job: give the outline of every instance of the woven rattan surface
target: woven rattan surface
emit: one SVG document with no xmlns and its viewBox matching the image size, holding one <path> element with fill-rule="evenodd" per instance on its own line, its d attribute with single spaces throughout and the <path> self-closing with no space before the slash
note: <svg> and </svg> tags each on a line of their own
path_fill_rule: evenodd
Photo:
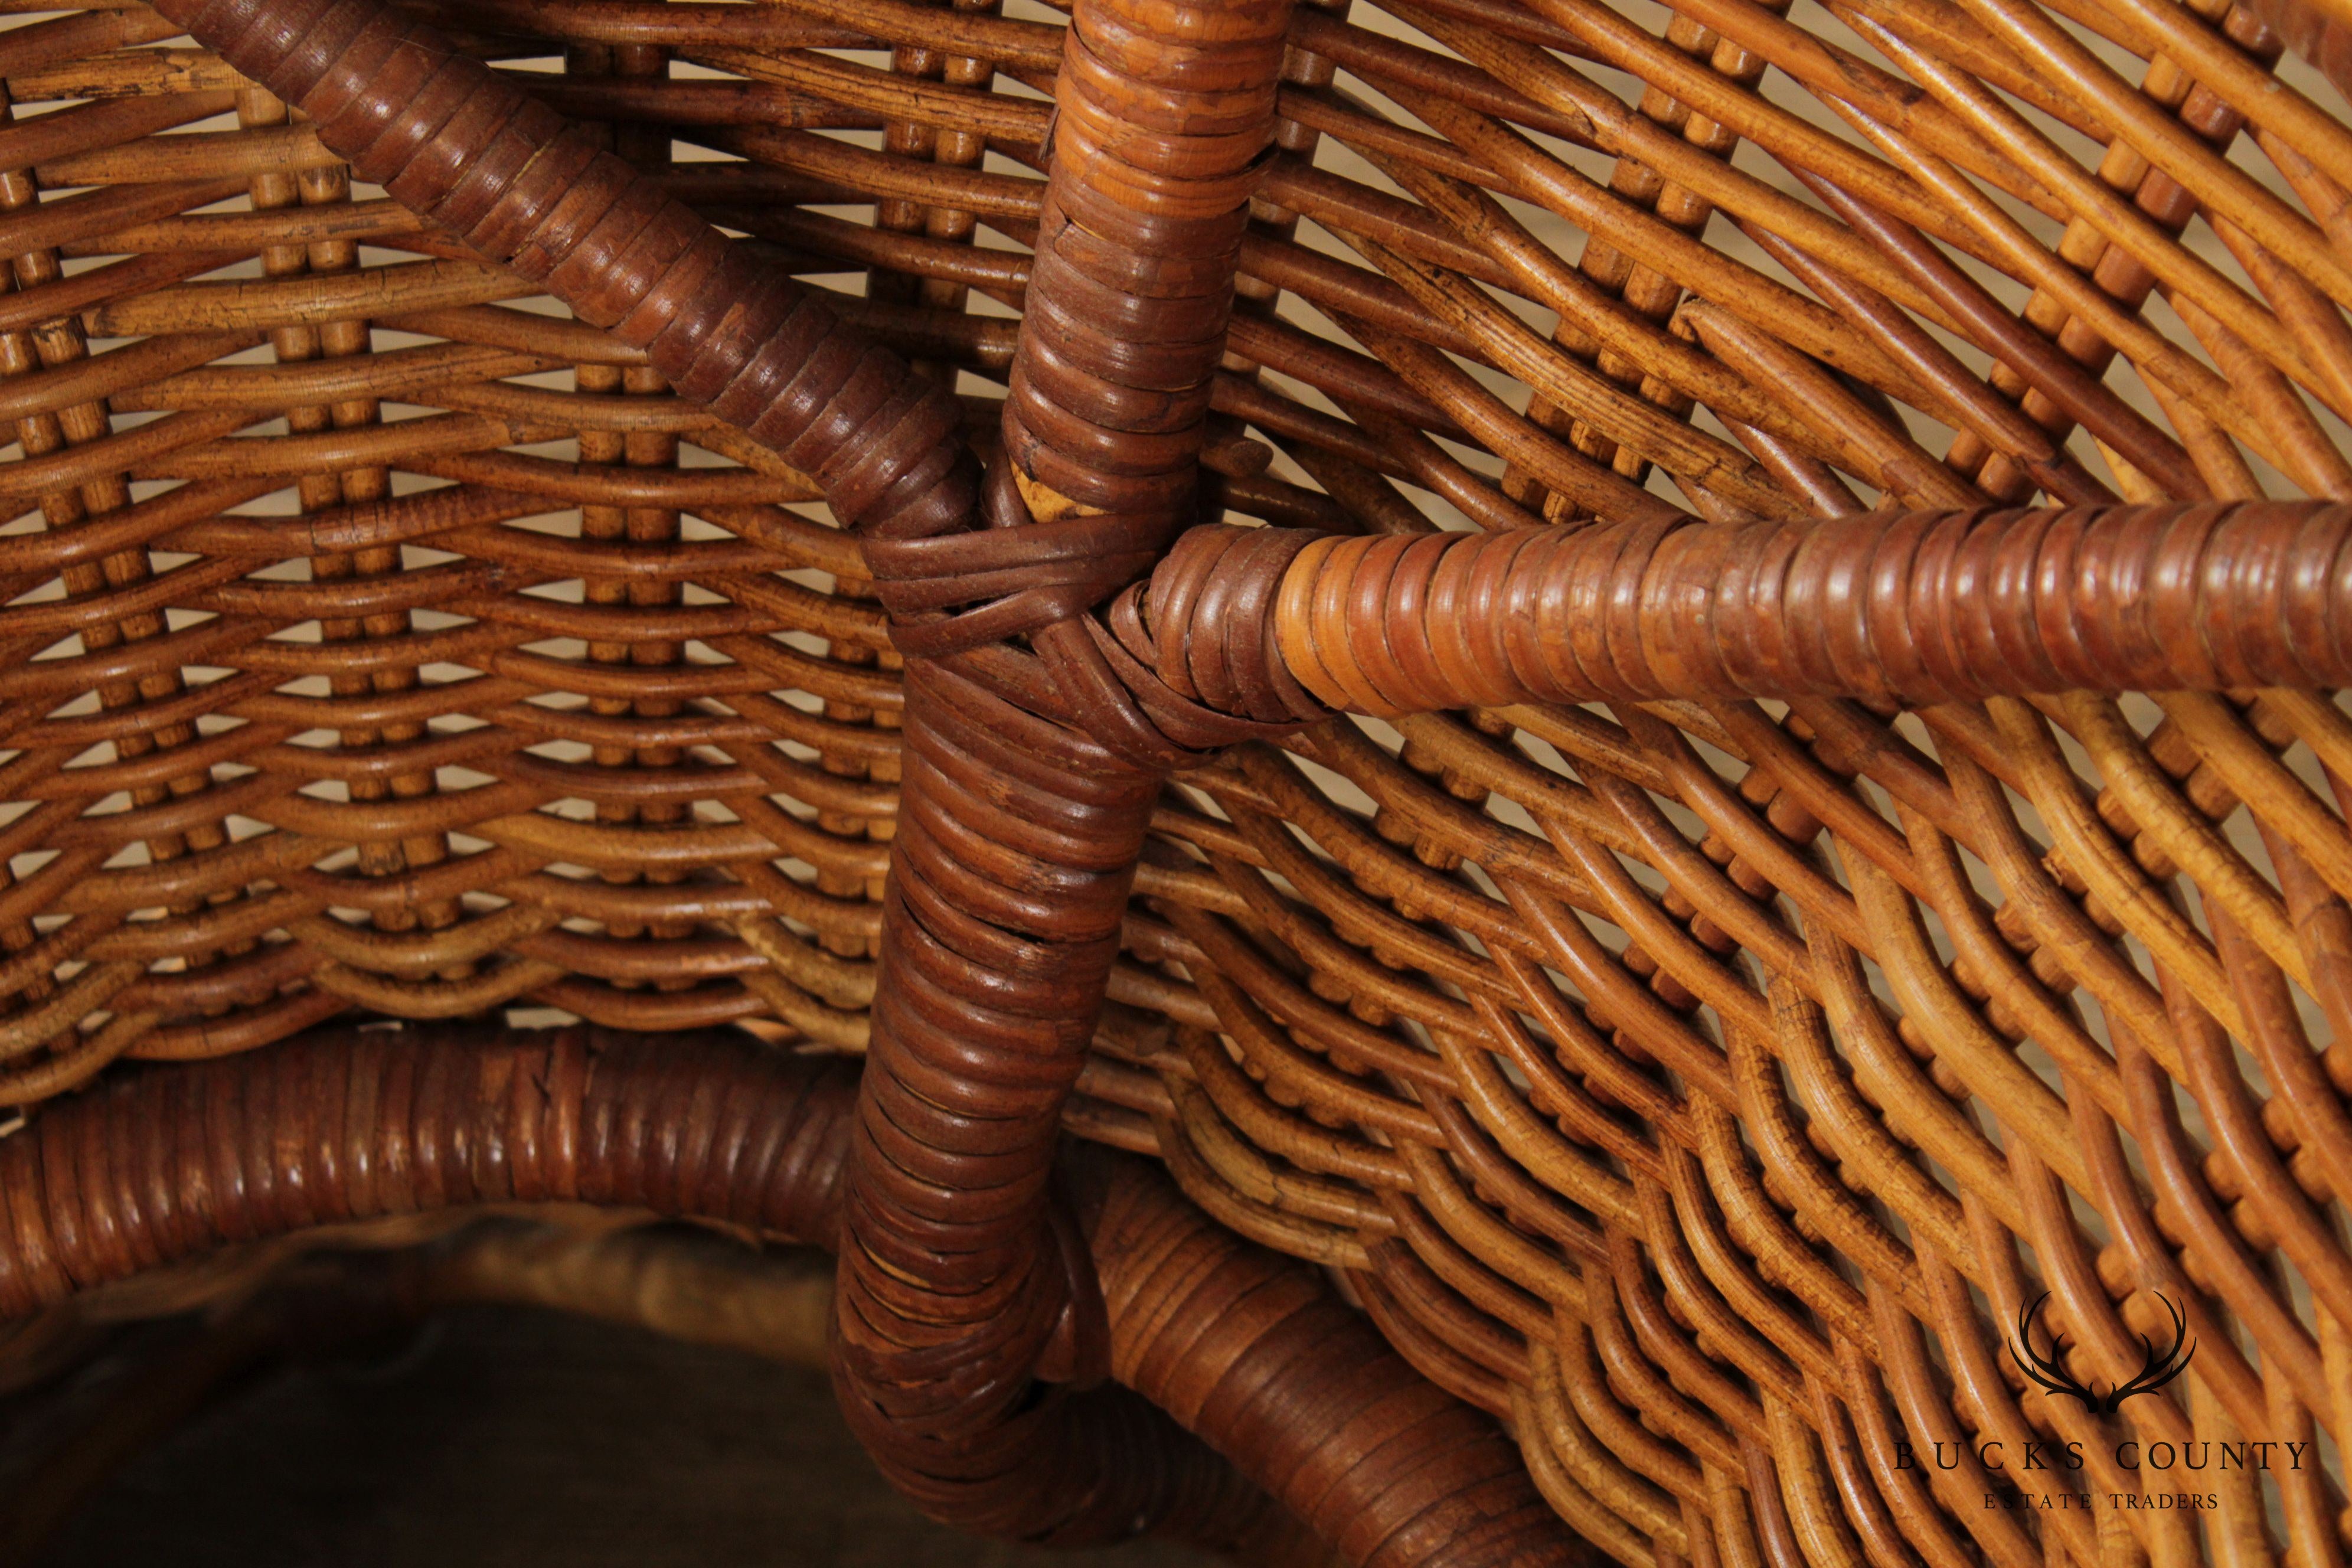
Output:
<svg viewBox="0 0 2352 1568">
<path fill-rule="evenodd" d="M 0 37 L 0 406 L 16 428 L 0 551 L 0 1098 L 27 1121 L 0 1149 L 0 1310 L 15 1315 L 200 1247 L 356 1213 L 522 1196 L 580 1084 L 507 1065 L 492 1093 L 378 1112 L 365 1035 L 277 1045 L 330 1020 L 581 1020 L 629 1035 L 738 1026 L 779 1048 L 873 1058 L 814 1158 L 843 1184 L 837 1379 L 884 1469 L 942 1518 L 1015 1535 L 1092 1539 L 1154 1521 L 1226 1542 L 1281 1535 L 1176 1426 L 1127 1401 L 1031 1391 L 1114 1373 L 1360 1561 L 1566 1561 L 1589 1546 L 1625 1564 L 2340 1563 L 2351 1540 L 2335 1443 L 2352 1430 L 2352 148 L 2334 7 L 2274 0 L 1715 0 L 1091 5 L 906 2 L 184 0 L 19 16 Z M 1113 1277 L 1094 1175 L 1053 1177 L 1056 1128 L 1154 1160 L 1221 1226 L 1311 1270 Z M 758 1143 L 703 1043 L 640 1096 L 662 1169 Z M 321 1205 L 228 1193 L 331 1192 L 445 1123 L 468 1179 Z M 1346 1297 L 1425 1383 L 1312 1357 Z M 596 1196 L 834 1239 L 835 1221 L 710 1210 L 705 1194 L 615 1178 Z M 1139 1363 L 1117 1338 L 1150 1310 L 1218 1324 Z M 1349 1433 L 1329 1476 L 1267 1434 Z M 1465 1405 L 1500 1418 L 1527 1468 L 1508 1474 Z M 2176 1340 L 2186 1373 L 2111 1405 Z M 1417 1477 L 1429 1513 L 1358 1512 Z"/>
</svg>

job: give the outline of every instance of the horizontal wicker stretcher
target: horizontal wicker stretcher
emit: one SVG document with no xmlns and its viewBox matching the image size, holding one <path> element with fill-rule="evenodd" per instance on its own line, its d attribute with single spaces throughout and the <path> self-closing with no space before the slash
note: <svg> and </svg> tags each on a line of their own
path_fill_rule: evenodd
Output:
<svg viewBox="0 0 2352 1568">
<path fill-rule="evenodd" d="M 827 1357 L 850 1426 L 901 1491 L 961 1529 L 1057 1544 L 1170 1532 L 1255 1563 L 1738 1568 L 2344 1563 L 2352 1538 L 2337 1444 L 2352 1435 L 2352 714 L 2351 11 L 2330 0 L 1080 0 L 1065 15 L 1027 0 L 135 0 L 59 13 L 0 0 L 0 403 L 15 428 L 0 562 L 0 1393 L 36 1382 L 95 1292 L 285 1258 L 289 1237 L 415 1238 L 418 1214 L 646 1212 L 835 1252 Z"/>
</svg>

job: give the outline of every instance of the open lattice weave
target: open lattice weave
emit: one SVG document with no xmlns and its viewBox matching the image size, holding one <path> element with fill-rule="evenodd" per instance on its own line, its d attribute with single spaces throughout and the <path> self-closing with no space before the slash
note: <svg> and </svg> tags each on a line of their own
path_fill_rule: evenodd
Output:
<svg viewBox="0 0 2352 1568">
<path fill-rule="evenodd" d="M 27 1110 L 0 1152 L 0 1315 L 255 1236 L 415 1208 L 558 1197 L 653 1208 L 839 1246 L 834 1366 L 852 1423 L 895 1480 L 943 1519 L 1017 1537 L 1086 1541 L 1159 1526 L 1252 1554 L 1378 1562 L 1748 1565 L 2343 1563 L 2352 1534 L 2336 1445 L 2351 1431 L 2352 718 L 2352 447 L 2351 37 L 2334 0 L 1377 0 L 1021 1 L 172 0 L 55 13 L 1 0 L 0 403 L 16 433 L 0 550 L 0 1103 Z M 330 1021 L 497 1018 L 562 1034 L 298 1033 Z M 1057 1151 L 1063 1131 L 1159 1161 L 1212 1226 L 1129 1163 Z"/>
</svg>

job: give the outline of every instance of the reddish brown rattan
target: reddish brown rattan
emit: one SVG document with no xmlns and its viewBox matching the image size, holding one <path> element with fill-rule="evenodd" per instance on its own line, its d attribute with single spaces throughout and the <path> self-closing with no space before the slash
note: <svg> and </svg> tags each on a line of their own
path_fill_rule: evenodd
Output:
<svg viewBox="0 0 2352 1568">
<path fill-rule="evenodd" d="M 640 1036 L 739 1023 L 768 1041 L 867 1058 L 822 1160 L 841 1180 L 835 1371 L 851 1421 L 894 1480 L 942 1519 L 1027 1539 L 1096 1540 L 1147 1525 L 1278 1553 L 1303 1542 L 1266 1492 L 1353 1561 L 1754 1564 L 2340 1562 L 2352 1271 L 2336 1205 L 2352 1193 L 2352 855 L 2338 779 L 2352 773 L 2352 476 L 2345 33 L 2318 3 L 1685 0 L 1654 19 L 1596 0 L 1081 1 L 1068 26 L 972 5 L 177 0 L 47 16 L 0 34 L 12 119 L 0 128 L 0 402 L 18 423 L 0 676 L 4 1100 L 33 1110 L 0 1159 L 0 1307 L 17 1313 L 199 1247 L 322 1221 L 363 1168 L 441 1137 L 467 1183 L 349 1201 L 353 1214 L 485 1198 L 623 1152 L 529 1153 L 599 1074 L 644 1074 L 627 1138 L 726 1167 L 796 1123 L 735 1085 L 768 1069 L 704 1043 L 273 1042 L 347 1014 L 423 1021 L 550 1008 Z M 2066 1493 L 2165 1490 L 2124 1456 L 2255 1449 L 2298 1461 L 2200 1471 L 2195 1509 L 2013 1510 L 2032 1443 L 2081 1446 Z M 1100 1163 L 1055 1153 L 1064 1131 L 1153 1157 L 1227 1230 L 1325 1268 L 1363 1315 L 1159 1195 L 1108 1230 Z M 2099 1415 L 2028 1379 L 2033 1355 L 2111 1388 L 2179 1311 L 2199 1344 L 2186 1376 Z M 805 1233 L 672 1188 L 634 1165 L 599 1199 Z M 360 1104 L 422 1062 L 441 1100 Z M 2063 1345 L 2004 1346 L 2040 1297 Z M 1247 1488 L 1108 1373 L 1221 1448 Z"/>
</svg>

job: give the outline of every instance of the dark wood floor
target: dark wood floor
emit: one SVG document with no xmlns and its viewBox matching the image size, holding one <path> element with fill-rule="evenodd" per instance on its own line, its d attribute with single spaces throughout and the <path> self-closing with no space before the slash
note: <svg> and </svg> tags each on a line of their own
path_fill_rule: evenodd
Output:
<svg viewBox="0 0 2352 1568">
<path fill-rule="evenodd" d="M 472 1308 L 447 1315 L 388 1361 L 276 1370 L 126 1465 L 30 1561 L 43 1568 L 1004 1568 L 1053 1563 L 1069 1568 L 1200 1568 L 1208 1559 L 1156 1542 L 1089 1552 L 1030 1551 L 971 1541 L 929 1524 L 890 1492 L 845 1431 L 823 1375 L 544 1313 Z"/>
</svg>

